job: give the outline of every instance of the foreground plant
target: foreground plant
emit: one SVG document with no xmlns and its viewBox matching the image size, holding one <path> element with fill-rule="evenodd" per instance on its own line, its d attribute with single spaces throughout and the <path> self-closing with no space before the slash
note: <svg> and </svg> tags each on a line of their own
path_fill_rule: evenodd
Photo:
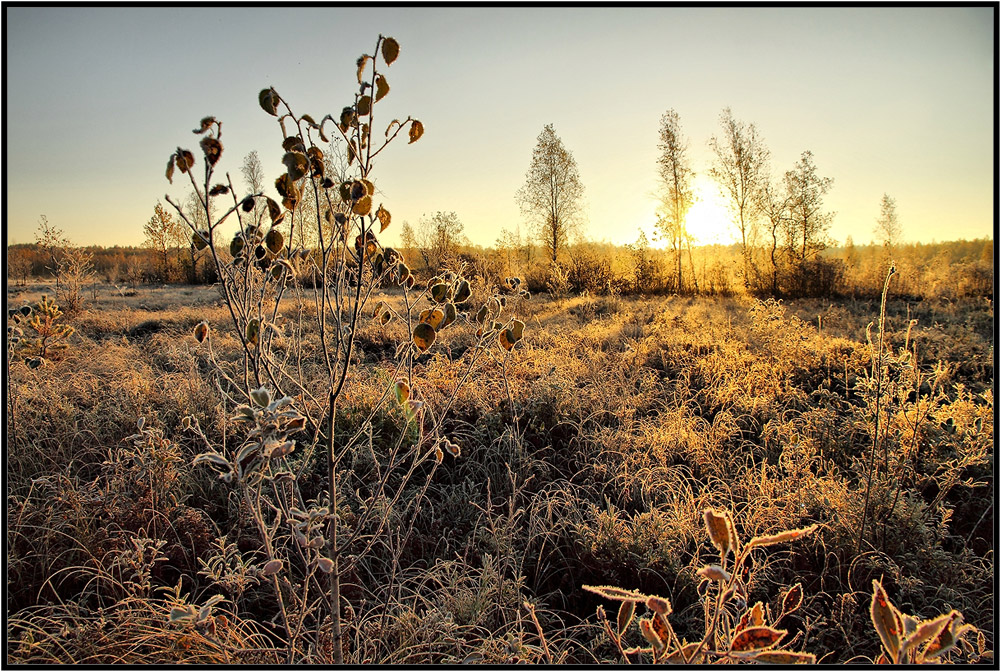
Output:
<svg viewBox="0 0 1000 671">
<path fill-rule="evenodd" d="M 378 241 L 393 219 L 383 204 L 375 205 L 374 159 L 404 131 L 411 144 L 422 138 L 423 123 L 411 117 L 389 121 L 381 138 L 374 132 L 376 107 L 391 90 L 381 67 L 394 63 L 400 48 L 395 39 L 379 36 L 373 54 L 364 54 L 357 60 L 358 91 L 337 116 L 298 115 L 273 87 L 262 90 L 257 99 L 264 112 L 276 117 L 282 133 L 284 173 L 274 182 L 282 204 L 258 192 L 237 198 L 231 179 L 216 182 L 216 167 L 222 155 L 222 122 L 206 116 L 193 132 L 202 136 L 203 178 L 195 179 L 195 153 L 179 147 L 169 159 L 166 175 L 171 181 L 176 171 L 187 176 L 209 225 L 202 229 L 168 195 L 167 200 L 191 229 L 193 247 L 212 258 L 241 353 L 237 364 L 218 360 L 214 351 L 211 325 L 203 321 L 194 328 L 194 338 L 205 347 L 235 427 L 222 444 L 213 441 L 192 416 L 182 422 L 206 447 L 193 463 L 208 465 L 237 490 L 263 544 L 264 561 L 251 572 L 270 586 L 277 600 L 287 661 L 345 661 L 341 581 L 374 547 L 390 524 L 406 530 L 395 551 L 403 549 L 431 479 L 447 453 L 457 459 L 461 449 L 441 429 L 451 401 L 437 414 L 423 401 L 414 365 L 452 324 L 477 322 L 476 344 L 462 361 L 452 399 L 488 351 L 510 351 L 522 337 L 524 324 L 513 315 L 518 301 L 493 296 L 473 315 L 471 283 L 457 270 L 445 269 L 421 288 L 398 252 Z M 360 427 L 342 428 L 337 411 L 357 363 L 358 331 L 383 286 L 401 289 L 402 308 L 378 299 L 370 317 L 381 327 L 396 319 L 405 324 L 406 338 L 395 350 L 395 369 Z M 374 480 L 342 489 L 343 459 L 370 433 L 376 413 L 392 407 L 394 400 L 404 421 L 396 437 L 379 456 Z M 325 467 L 327 489 L 320 497 L 308 498 L 299 483 L 318 454 Z M 337 145 L 348 156 L 348 174 L 335 177 L 322 146 Z M 243 214 L 252 212 L 258 201 L 266 203 L 270 228 L 243 222 Z M 308 226 L 319 248 L 291 247 L 297 230 Z M 239 228 L 227 243 L 221 225 L 234 215 Z M 233 203 L 214 219 L 215 200 L 228 196 Z M 387 604 L 399 561 L 394 561 L 383 603 Z M 291 306 L 295 318 L 287 318 L 280 310 Z"/>
<path fill-rule="evenodd" d="M 651 656 L 653 664 L 662 662 L 691 664 L 747 662 L 791 664 L 817 662 L 814 654 L 783 649 L 781 643 L 789 631 L 777 628 L 778 622 L 802 606 L 803 586 L 798 582 L 785 593 L 779 615 L 768 622 L 768 612 L 760 600 L 750 607 L 746 603 L 747 592 L 744 565 L 753 550 L 799 539 L 815 531 L 817 524 L 768 536 L 755 537 L 742 547 L 729 511 L 706 509 L 703 515 L 709 538 L 720 554 L 720 563 L 702 567 L 697 573 L 702 578 L 699 593 L 704 590 L 703 604 L 706 630 L 700 641 L 688 642 L 677 637 L 668 619 L 673 610 L 669 599 L 611 586 L 582 586 L 588 591 L 621 603 L 615 623 L 610 623 L 601 606 L 597 617 L 627 663 L 633 655 L 641 662 L 645 654 Z M 626 647 L 624 637 L 635 616 L 637 605 L 645 605 L 648 614 L 638 620 L 638 628 L 647 645 Z"/>
<path fill-rule="evenodd" d="M 36 368 L 44 364 L 46 360 L 58 358 L 69 346 L 66 340 L 75 333 L 75 328 L 62 322 L 63 313 L 53 299 L 43 295 L 41 299 L 34 307 L 28 306 L 10 310 L 7 316 L 14 324 L 8 328 L 8 345 L 26 356 L 25 363 L 31 368 Z M 34 332 L 34 336 L 27 336 L 17 324 L 22 324 Z"/>
</svg>

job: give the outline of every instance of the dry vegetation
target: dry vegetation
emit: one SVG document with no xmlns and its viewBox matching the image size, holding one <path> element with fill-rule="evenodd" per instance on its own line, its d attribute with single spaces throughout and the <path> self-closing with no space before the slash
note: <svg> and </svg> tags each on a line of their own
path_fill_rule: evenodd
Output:
<svg viewBox="0 0 1000 671">
<path fill-rule="evenodd" d="M 259 91 L 259 106 L 280 125 L 285 170 L 275 182 L 281 205 L 256 187 L 240 196 L 220 167 L 222 123 L 206 116 L 195 130 L 201 154 L 179 147 L 169 158 L 165 179 L 186 181 L 194 194 L 183 207 L 165 196 L 190 233 L 190 278 L 216 282 L 204 287 L 141 287 L 139 267 L 129 288 L 95 284 L 90 253 L 47 246 L 58 285 L 28 282 L 30 266 L 20 265 L 21 285 L 7 287 L 6 466 L 7 658 L 9 662 L 112 664 L 755 662 L 990 662 L 993 657 L 993 314 L 977 260 L 960 294 L 923 300 L 893 298 L 888 277 L 880 299 L 765 301 L 708 281 L 710 296 L 622 297 L 602 258 L 587 253 L 523 279 L 486 257 L 444 259 L 444 267 L 418 271 L 378 239 L 393 217 L 376 199 L 372 159 L 398 137 L 419 141 L 424 125 L 410 116 L 373 131 L 374 108 L 390 92 L 385 73 L 400 54 L 396 40 L 379 35 L 374 51 L 357 59 L 358 92 L 337 116 L 298 116 L 273 87 Z M 327 131 L 347 150 L 349 174 L 330 167 Z M 634 284 L 647 286 L 651 266 L 642 261 Z M 307 227 L 319 244 L 300 242 Z M 800 265 L 796 281 L 815 277 Z"/>
<path fill-rule="evenodd" d="M 946 658 L 973 662 L 993 648 L 993 314 L 984 303 L 887 302 L 883 415 L 865 537 L 858 553 L 875 404 L 865 326 L 879 316 L 877 303 L 764 302 L 741 298 L 533 298 L 519 306 L 529 335 L 511 352 L 507 367 L 488 361 L 454 398 L 456 363 L 472 354 L 469 330 L 447 332 L 417 363 L 420 397 L 437 414 L 453 403 L 444 429 L 462 449 L 438 468 L 414 517 L 391 516 L 375 547 L 344 575 L 346 659 L 356 662 L 622 661 L 613 636 L 595 613 L 605 601 L 582 586 L 609 585 L 669 599 L 671 628 L 678 640 L 701 641 L 715 596 L 698 569 L 719 561 L 706 536 L 701 513 L 708 508 L 733 511 L 736 531 L 745 539 L 815 524 L 818 530 L 796 542 L 755 550 L 742 570 L 744 608 L 762 601 L 766 622 L 788 632 L 781 646 L 829 662 L 879 657 L 881 644 L 869 612 L 875 579 L 902 612 L 929 619 L 956 609 L 976 628 Z M 191 334 L 201 320 L 211 323 L 214 357 L 238 359 L 239 349 L 214 288 L 142 289 L 129 298 L 106 286 L 82 312 L 64 319 L 76 329 L 59 358 L 32 369 L 14 355 L 8 376 L 7 449 L 8 660 L 24 662 L 274 662 L 283 658 L 287 635 L 276 619 L 273 587 L 263 578 L 260 539 L 232 488 L 191 462 L 204 446 L 183 426 L 189 416 L 212 438 L 233 430 L 231 406 L 213 385 L 207 351 Z M 343 460 L 342 480 L 357 488 L 371 479 L 407 418 L 391 404 L 376 406 L 383 381 L 392 378 L 394 346 L 406 334 L 398 320 L 383 326 L 373 320 L 359 328 L 357 372 L 337 419 L 350 426 L 375 409 L 371 430 Z M 169 622 L 171 608 L 204 607 L 216 594 L 211 627 Z M 35 304 L 52 286 L 8 287 L 8 306 Z M 802 605 L 777 621 L 786 591 L 801 582 Z M 314 497 L 323 489 L 321 464 L 302 465 Z M 623 648 L 648 644 L 635 627 L 624 632 Z M 399 290 L 386 290 L 389 305 L 399 301 Z M 321 646 L 307 660 L 329 659 Z M 340 513 L 350 525 L 351 503 Z"/>
</svg>

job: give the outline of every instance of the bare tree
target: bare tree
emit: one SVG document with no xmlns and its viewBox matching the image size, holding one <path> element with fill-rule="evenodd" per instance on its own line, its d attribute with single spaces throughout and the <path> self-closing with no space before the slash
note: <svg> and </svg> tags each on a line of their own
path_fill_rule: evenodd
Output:
<svg viewBox="0 0 1000 671">
<path fill-rule="evenodd" d="M 791 226 L 795 233 L 793 248 L 800 264 L 804 264 L 810 258 L 817 255 L 827 244 L 827 233 L 834 214 L 823 212 L 823 198 L 832 186 L 833 178 L 823 178 L 818 175 L 811 150 L 803 153 L 793 169 L 785 173 L 785 185 L 788 192 Z"/>
<path fill-rule="evenodd" d="M 433 270 L 438 270 L 457 254 L 458 247 L 466 242 L 464 234 L 464 226 L 455 212 L 445 212 L 439 211 L 428 217 L 422 217 L 418 224 L 416 235 L 416 244 L 427 267 Z"/>
<path fill-rule="evenodd" d="M 881 203 L 881 208 L 880 215 L 876 222 L 875 231 L 875 235 L 876 239 L 881 241 L 890 254 L 891 254 L 895 246 L 901 239 L 901 227 L 896 209 L 896 203 L 894 199 L 887 194 L 884 194 Z"/>
<path fill-rule="evenodd" d="M 39 248 L 48 258 L 49 263 L 48 269 L 56 277 L 56 286 L 59 287 L 59 266 L 66 249 L 72 245 L 61 230 L 50 223 L 45 215 L 40 215 L 35 237 L 35 241 Z"/>
<path fill-rule="evenodd" d="M 559 253 L 567 243 L 571 231 L 578 226 L 582 212 L 583 187 L 574 157 L 565 147 L 555 132 L 552 124 L 547 124 L 539 134 L 525 182 L 517 193 L 522 215 L 528 220 L 553 262 L 557 260 Z"/>
<path fill-rule="evenodd" d="M 723 129 L 721 140 L 713 136 L 708 143 L 715 155 L 715 161 L 709 173 L 718 183 L 727 199 L 741 237 L 743 264 L 744 285 L 749 286 L 751 264 L 750 249 L 756 235 L 758 218 L 762 211 L 763 190 L 768 179 L 769 151 L 764 145 L 754 124 L 746 124 L 734 118 L 731 109 L 726 107 L 719 118 Z"/>
<path fill-rule="evenodd" d="M 769 257 L 771 272 L 771 284 L 770 291 L 773 296 L 778 294 L 779 259 L 782 247 L 779 243 L 780 239 L 788 236 L 791 219 L 789 209 L 790 199 L 783 183 L 774 183 L 768 178 L 763 185 L 761 204 L 762 212 L 767 221 L 767 226 L 770 239 Z"/>
<path fill-rule="evenodd" d="M 682 256 L 683 246 L 687 246 L 690 261 L 690 239 L 686 225 L 686 215 L 694 200 L 692 185 L 694 173 L 690 168 L 686 154 L 687 142 L 682 135 L 677 112 L 671 109 L 662 116 L 660 122 L 660 156 L 658 160 L 659 175 L 663 185 L 662 202 L 659 212 L 657 224 L 665 238 L 669 240 L 675 255 L 676 289 L 679 293 L 683 287 Z M 695 291 L 697 286 L 695 279 Z"/>
<path fill-rule="evenodd" d="M 263 193 L 265 186 L 265 178 L 262 164 L 257 151 L 252 151 L 244 157 L 241 169 L 247 193 Z M 260 227 L 262 226 L 268 213 L 266 200 L 259 198 L 254 200 L 254 205 L 252 210 L 244 216 L 244 223 Z"/>
<path fill-rule="evenodd" d="M 21 247 L 12 249 L 8 246 L 7 255 L 7 270 L 8 278 L 19 278 L 19 284 L 25 287 L 27 279 L 31 274 L 32 268 L 32 260 L 29 251 L 25 248 Z"/>
</svg>

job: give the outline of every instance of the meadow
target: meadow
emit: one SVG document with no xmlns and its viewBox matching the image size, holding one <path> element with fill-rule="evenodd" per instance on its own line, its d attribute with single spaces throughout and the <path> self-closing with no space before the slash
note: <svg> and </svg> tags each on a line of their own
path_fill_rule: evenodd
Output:
<svg viewBox="0 0 1000 671">
<path fill-rule="evenodd" d="M 989 300 L 887 299 L 881 330 L 879 300 L 763 300 L 746 296 L 508 295 L 502 308 L 523 323 L 523 338 L 507 346 L 478 347 L 476 310 L 498 291 L 493 278 L 471 277 L 468 305 L 426 351 L 413 352 L 410 387 L 393 386 L 410 354 L 398 348 L 414 336 L 406 320 L 380 318 L 385 310 L 408 311 L 400 287 L 377 289 L 355 330 L 351 366 L 336 413 L 337 435 L 348 435 L 337 460 L 339 533 L 356 541 L 339 559 L 343 660 L 352 663 L 457 663 L 684 661 L 738 661 L 756 653 L 761 661 L 875 662 L 916 650 L 928 660 L 991 663 L 994 644 L 994 314 Z M 329 508 L 319 429 L 308 424 L 285 459 L 304 501 L 297 508 L 282 504 L 283 488 L 247 488 L 243 463 L 231 455 L 248 433 L 239 416 L 243 402 L 218 371 L 239 377 L 244 353 L 218 286 L 143 286 L 127 291 L 105 284 L 94 288 L 79 311 L 58 318 L 76 329 L 42 365 L 31 367 L 8 329 L 6 432 L 7 518 L 7 660 L 11 663 L 328 663 L 336 658 L 319 580 L 328 567 L 307 542 L 296 545 L 284 517 L 295 516 L 306 537 Z M 279 298 L 270 350 L 305 381 L 315 379 L 322 345 L 305 317 L 316 314 L 307 292 L 289 291 Z M 7 287 L 7 307 L 36 306 L 56 290 L 50 281 Z M 441 438 L 399 469 L 430 416 Z M 205 463 L 206 445 L 218 445 L 239 476 Z M 308 416 L 309 394 L 323 394 L 308 383 L 289 397 Z M 766 643 L 747 643 L 746 632 L 772 636 Z M 896 617 L 909 640 L 884 623 Z"/>
</svg>

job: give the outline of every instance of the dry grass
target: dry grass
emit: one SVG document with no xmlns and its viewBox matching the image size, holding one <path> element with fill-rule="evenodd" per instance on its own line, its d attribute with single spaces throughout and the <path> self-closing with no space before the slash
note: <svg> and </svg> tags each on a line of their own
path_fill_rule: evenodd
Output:
<svg viewBox="0 0 1000 671">
<path fill-rule="evenodd" d="M 877 317 L 878 306 L 860 302 L 763 303 L 743 298 L 534 297 L 520 306 L 527 334 L 506 362 L 487 358 L 472 383 L 460 389 L 455 363 L 472 355 L 469 329 L 448 329 L 433 350 L 417 360 L 420 397 L 437 413 L 452 402 L 445 428 L 463 450 L 437 470 L 409 533 L 391 515 L 370 553 L 345 573 L 347 659 L 357 663 L 621 661 L 593 612 L 601 599 L 582 590 L 583 584 L 614 585 L 670 598 L 676 636 L 699 641 L 705 626 L 697 570 L 714 557 L 700 514 L 707 507 L 731 510 L 744 539 L 817 523 L 818 532 L 798 543 L 757 551 L 748 566 L 747 599 L 777 610 L 782 591 L 801 580 L 806 600 L 783 624 L 801 649 L 826 662 L 876 658 L 882 646 L 867 614 L 873 578 L 879 580 L 900 610 L 922 618 L 957 609 L 984 634 L 984 650 L 956 650 L 953 661 L 973 660 L 993 647 L 993 314 L 979 304 L 889 303 L 887 332 L 895 397 L 880 400 L 887 415 L 885 467 L 875 475 L 864 551 L 856 555 L 873 400 L 864 383 L 871 371 L 864 326 Z M 103 285 L 69 321 L 77 330 L 63 359 L 32 370 L 13 359 L 8 380 L 7 434 L 8 659 L 13 662 L 121 663 L 276 663 L 282 643 L 272 596 L 250 569 L 261 556 L 259 540 L 238 499 L 191 460 L 202 448 L 180 425 L 190 415 L 212 437 L 231 431 L 205 355 L 190 333 L 201 319 L 211 323 L 215 357 L 234 362 L 239 353 L 216 288 L 141 288 L 132 296 Z M 337 416 L 346 431 L 374 412 L 372 427 L 343 462 L 345 525 L 359 506 L 379 504 L 371 483 L 406 417 L 394 407 L 378 405 L 403 325 L 361 325 L 357 367 Z M 183 602 L 201 605 L 214 593 L 225 598 L 213 611 L 214 627 L 168 622 L 171 607 Z M 200 572 L 222 538 L 233 548 L 225 579 Z M 36 301 L 49 285 L 8 286 L 8 308 Z M 909 396 L 912 372 L 899 355 L 909 332 L 924 379 Z M 318 467 L 305 465 L 302 490 L 316 497 L 322 485 Z M 305 332 L 299 361 L 308 380 L 313 334 Z M 288 319 L 313 308 L 287 297 L 281 309 Z M 535 603 L 542 636 L 522 603 Z M 330 659 L 321 645 L 309 661 Z M 399 292 L 385 291 L 388 304 L 397 305 Z"/>
</svg>

